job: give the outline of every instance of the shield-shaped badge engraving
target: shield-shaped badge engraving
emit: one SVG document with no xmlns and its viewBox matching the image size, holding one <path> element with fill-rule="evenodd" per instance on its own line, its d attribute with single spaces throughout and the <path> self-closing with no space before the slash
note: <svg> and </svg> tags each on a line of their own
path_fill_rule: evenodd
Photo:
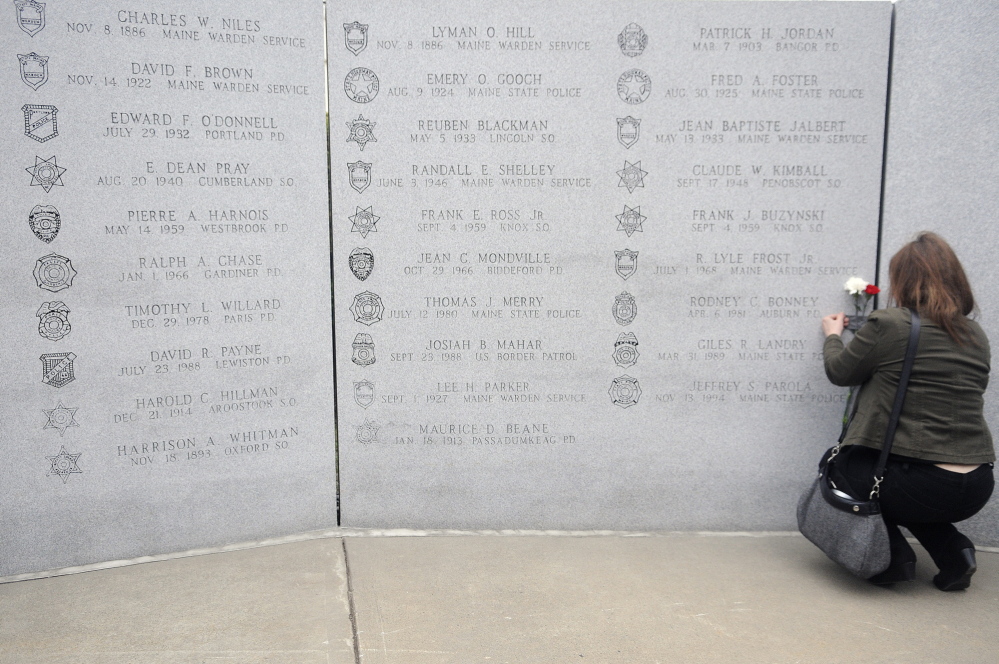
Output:
<svg viewBox="0 0 999 664">
<path fill-rule="evenodd" d="M 346 48 L 356 56 L 367 47 L 367 37 L 368 25 L 356 21 L 352 23 L 344 23 L 343 26 L 345 32 L 344 36 Z"/>
<path fill-rule="evenodd" d="M 28 220 L 29 226 L 36 237 L 46 243 L 50 243 L 55 239 L 59 232 L 61 225 L 61 218 L 58 209 L 53 206 L 35 205 L 30 212 Z"/>
<path fill-rule="evenodd" d="M 359 193 L 363 192 L 369 185 L 371 181 L 371 171 L 372 163 L 366 163 L 362 161 L 352 163 L 348 163 L 347 166 L 350 186 Z"/>
<path fill-rule="evenodd" d="M 629 332 L 627 333 L 621 333 L 614 345 L 615 347 L 612 357 L 617 365 L 626 368 L 636 364 L 639 354 L 637 349 L 638 341 L 634 333 Z"/>
<path fill-rule="evenodd" d="M 625 148 L 629 148 L 636 143 L 640 135 L 640 126 L 641 120 L 630 116 L 623 118 L 617 118 L 617 139 Z"/>
<path fill-rule="evenodd" d="M 637 271 L 638 252 L 626 249 L 621 251 L 615 251 L 615 272 L 621 277 L 626 280 Z"/>
<path fill-rule="evenodd" d="M 620 325 L 625 326 L 631 324 L 634 320 L 637 314 L 637 305 L 634 296 L 626 292 L 615 297 L 612 313 L 615 319 Z"/>
<path fill-rule="evenodd" d="M 358 333 L 355 337 L 352 346 L 353 347 L 352 362 L 359 366 L 368 366 L 376 362 L 374 342 L 370 334 L 362 333 Z"/>
<path fill-rule="evenodd" d="M 363 408 L 367 408 L 373 403 L 375 398 L 374 389 L 374 384 L 367 380 L 354 382 L 354 398 L 356 403 Z"/>
<path fill-rule="evenodd" d="M 33 37 L 45 27 L 45 4 L 32 0 L 15 0 L 17 22 L 20 29 Z"/>
<path fill-rule="evenodd" d="M 74 361 L 77 356 L 73 353 L 49 353 L 40 356 L 43 370 L 42 382 L 53 387 L 60 388 L 71 382 L 75 379 L 74 368 Z"/>
<path fill-rule="evenodd" d="M 374 260 L 373 252 L 367 248 L 354 248 L 348 258 L 349 267 L 356 278 L 362 281 L 366 279 L 372 273 Z"/>
<path fill-rule="evenodd" d="M 20 76 L 22 81 L 34 90 L 36 90 L 47 82 L 48 78 L 48 56 L 41 56 L 36 53 L 32 52 L 28 54 L 18 54 L 20 66 Z"/>
<path fill-rule="evenodd" d="M 57 117 L 58 109 L 51 105 L 43 105 L 27 104 L 21 107 L 24 115 L 25 135 L 41 143 L 58 136 Z"/>
</svg>

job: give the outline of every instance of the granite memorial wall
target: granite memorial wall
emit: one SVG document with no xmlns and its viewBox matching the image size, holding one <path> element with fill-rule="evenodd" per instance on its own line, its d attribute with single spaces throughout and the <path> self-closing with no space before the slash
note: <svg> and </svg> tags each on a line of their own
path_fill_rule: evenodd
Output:
<svg viewBox="0 0 999 664">
<path fill-rule="evenodd" d="M 797 497 L 819 453 L 835 440 L 847 390 L 828 385 L 822 369 L 819 318 L 848 305 L 843 285 L 849 276 L 875 277 L 891 5 L 887 3 L 407 3 L 343 3 L 331 6 L 328 19 L 333 261 L 342 519 L 349 527 L 790 529 Z"/>
<path fill-rule="evenodd" d="M 794 502 L 819 451 L 834 438 L 846 391 L 827 384 L 820 365 L 820 315 L 850 306 L 842 285 L 849 276 L 875 277 L 891 14 L 890 3 L 331 3 L 311 2 L 282 13 L 271 3 L 95 7 L 17 0 L 0 28 L 9 66 L 1 70 L 4 222 L 1 367 L 6 379 L 0 431 L 6 462 L 0 472 L 0 576 L 236 542 L 336 526 L 381 527 L 791 529 Z M 903 207 L 927 192 L 917 187 L 897 195 Z M 909 231 L 888 216 L 886 238 Z"/>
<path fill-rule="evenodd" d="M 999 150 L 999 129 L 994 120 L 999 101 L 999 78 L 994 55 L 999 47 L 999 19 L 993 5 L 968 1 L 902 0 L 896 5 L 891 111 L 888 126 L 889 147 L 886 168 L 881 281 L 887 283 L 888 259 L 920 230 L 935 230 L 951 243 L 967 270 L 980 311 L 978 319 L 995 346 L 999 337 L 999 301 L 994 286 L 999 281 L 996 254 L 999 238 L 993 218 L 999 170 L 995 157 Z M 978 543 L 999 546 L 999 510 L 994 500 L 963 528 Z M 993 388 L 986 393 L 986 417 L 994 436 L 999 432 L 999 406 Z"/>
<path fill-rule="evenodd" d="M 296 3 L 295 12 L 280 12 L 269 2 L 68 3 L 20 0 L 5 3 L 0 28 L 4 67 L 0 67 L 3 225 L 0 371 L 5 385 L 0 410 L 0 576 L 255 539 L 336 525 L 336 504 L 329 268 L 323 5 L 319 0 Z"/>
</svg>

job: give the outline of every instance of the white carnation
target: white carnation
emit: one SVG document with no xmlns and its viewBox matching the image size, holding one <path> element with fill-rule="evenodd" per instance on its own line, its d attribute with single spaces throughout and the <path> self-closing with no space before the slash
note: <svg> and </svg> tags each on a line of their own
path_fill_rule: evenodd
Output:
<svg viewBox="0 0 999 664">
<path fill-rule="evenodd" d="M 844 287 L 851 295 L 855 295 L 863 293 L 869 284 L 868 282 L 859 277 L 852 277 L 845 283 Z"/>
</svg>

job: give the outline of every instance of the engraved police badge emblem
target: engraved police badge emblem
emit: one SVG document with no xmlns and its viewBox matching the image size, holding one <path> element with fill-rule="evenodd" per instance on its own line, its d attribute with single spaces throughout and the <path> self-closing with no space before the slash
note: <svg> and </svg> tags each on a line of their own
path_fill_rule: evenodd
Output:
<svg viewBox="0 0 999 664">
<path fill-rule="evenodd" d="M 52 353 L 40 355 L 43 373 L 42 382 L 53 387 L 60 388 L 75 380 L 73 361 L 76 359 L 76 355 L 72 353 Z"/>
<path fill-rule="evenodd" d="M 632 69 L 625 72 L 618 78 L 617 89 L 620 98 L 628 104 L 635 105 L 643 102 L 649 97 L 651 90 L 651 79 L 646 73 L 638 69 Z"/>
<path fill-rule="evenodd" d="M 379 428 L 377 424 L 365 418 L 364 424 L 356 426 L 356 439 L 358 443 L 364 444 L 377 443 L 378 439 L 377 435 Z"/>
<path fill-rule="evenodd" d="M 50 476 L 54 475 L 60 477 L 65 485 L 71 474 L 82 474 L 77 462 L 82 453 L 71 454 L 66 451 L 64 446 L 62 446 L 58 455 L 45 457 L 50 461 L 50 467 L 45 476 Z"/>
<path fill-rule="evenodd" d="M 369 26 L 355 21 L 355 22 L 343 24 L 345 46 L 352 54 L 357 55 L 367 47 L 367 34 Z"/>
<path fill-rule="evenodd" d="M 48 78 L 48 56 L 41 56 L 34 52 L 27 54 L 18 54 L 18 58 L 20 63 L 20 76 L 22 81 L 34 90 L 36 90 L 47 82 Z"/>
<path fill-rule="evenodd" d="M 57 117 L 58 110 L 55 106 L 27 104 L 21 107 L 24 115 L 25 135 L 39 142 L 45 142 L 58 136 Z"/>
<path fill-rule="evenodd" d="M 627 25 L 618 36 L 618 44 L 623 54 L 630 57 L 635 57 L 641 55 L 647 45 L 648 38 L 642 27 L 633 22 Z"/>
<path fill-rule="evenodd" d="M 69 309 L 62 301 L 44 302 L 35 314 L 39 318 L 38 331 L 40 336 L 53 341 L 60 340 L 71 332 L 71 326 L 68 317 Z"/>
<path fill-rule="evenodd" d="M 42 411 L 47 417 L 47 421 L 42 430 L 55 429 L 60 432 L 60 436 L 64 435 L 67 428 L 75 427 L 79 426 L 75 419 L 75 414 L 79 408 L 65 408 L 60 400 L 56 408 Z"/>
<path fill-rule="evenodd" d="M 25 168 L 25 169 L 32 177 L 30 186 L 41 186 L 47 194 L 54 186 L 64 186 L 60 176 L 67 170 L 58 166 L 55 155 L 46 160 L 36 156 L 34 166 Z"/>
<path fill-rule="evenodd" d="M 354 401 L 360 406 L 365 409 L 369 407 L 375 400 L 374 384 L 367 380 L 354 382 Z"/>
<path fill-rule="evenodd" d="M 637 305 L 634 296 L 624 291 L 623 293 L 615 297 L 612 312 L 613 316 L 619 325 L 626 326 L 634 321 L 637 315 Z"/>
<path fill-rule="evenodd" d="M 351 70 L 346 76 L 344 82 L 344 90 L 349 99 L 357 103 L 366 103 L 370 102 L 377 96 L 379 89 L 379 79 L 372 70 L 364 67 L 358 67 Z"/>
<path fill-rule="evenodd" d="M 618 186 L 627 188 L 630 194 L 637 188 L 644 188 L 644 178 L 648 173 L 641 168 L 641 161 L 633 163 L 625 161 L 624 168 L 616 172 L 620 179 Z"/>
<path fill-rule="evenodd" d="M 621 333 L 614 345 L 615 347 L 612 357 L 617 365 L 623 368 L 629 367 L 635 364 L 639 356 L 637 348 L 638 342 L 637 338 L 632 332 Z"/>
<path fill-rule="evenodd" d="M 641 395 L 641 389 L 637 379 L 626 375 L 614 379 L 611 386 L 608 391 L 612 401 L 615 405 L 625 408 L 637 404 Z"/>
<path fill-rule="evenodd" d="M 625 148 L 629 148 L 636 143 L 640 135 L 640 128 L 641 120 L 630 116 L 623 118 L 617 118 L 617 139 Z"/>
<path fill-rule="evenodd" d="M 626 280 L 637 271 L 637 264 L 639 252 L 629 250 L 629 249 L 619 251 L 615 251 L 615 271 L 622 279 Z"/>
<path fill-rule="evenodd" d="M 371 171 L 372 163 L 368 163 L 361 161 L 349 163 L 347 165 L 350 186 L 360 194 L 370 185 L 371 179 Z"/>
<path fill-rule="evenodd" d="M 361 234 L 362 238 L 365 238 L 369 232 L 377 232 L 376 225 L 380 217 L 374 214 L 371 206 L 363 209 L 357 205 L 355 213 L 349 217 L 352 223 L 351 232 L 357 232 Z"/>
<path fill-rule="evenodd" d="M 378 142 L 373 133 L 373 129 L 377 124 L 365 119 L 360 114 L 357 119 L 346 123 L 349 129 L 349 135 L 345 142 L 354 142 L 358 144 L 362 152 L 365 146 L 369 142 Z"/>
<path fill-rule="evenodd" d="M 373 271 L 374 258 L 373 253 L 369 248 L 354 248 L 351 252 L 348 258 L 349 267 L 356 278 L 362 281 L 367 279 Z"/>
<path fill-rule="evenodd" d="M 358 333 L 355 338 L 352 344 L 353 350 L 351 361 L 358 366 L 368 366 L 376 362 L 375 351 L 375 347 L 371 335 L 364 333 Z"/>
<path fill-rule="evenodd" d="M 17 22 L 20 29 L 33 37 L 45 27 L 45 4 L 32 0 L 14 0 Z"/>
<path fill-rule="evenodd" d="M 635 231 L 643 232 L 642 224 L 648 218 L 640 213 L 640 205 L 633 208 L 625 205 L 622 213 L 615 216 L 619 223 L 617 229 L 626 233 L 629 238 Z"/>
<path fill-rule="evenodd" d="M 384 307 L 380 297 L 369 291 L 365 291 L 355 296 L 352 304 L 349 309 L 353 316 L 355 321 L 368 326 L 380 321 L 384 311 Z"/>
<path fill-rule="evenodd" d="M 37 259 L 33 274 L 38 287 L 51 292 L 57 292 L 70 287 L 77 273 L 68 258 L 52 253 Z"/>
<path fill-rule="evenodd" d="M 61 218 L 58 209 L 53 206 L 36 205 L 32 209 L 29 214 L 28 220 L 29 226 L 35 236 L 39 239 L 46 243 L 50 243 L 55 239 L 59 232 L 61 225 Z"/>
</svg>

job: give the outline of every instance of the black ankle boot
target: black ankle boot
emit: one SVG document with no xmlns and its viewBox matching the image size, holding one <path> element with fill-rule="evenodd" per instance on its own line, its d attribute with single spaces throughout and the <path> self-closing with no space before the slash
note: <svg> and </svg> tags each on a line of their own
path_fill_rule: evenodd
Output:
<svg viewBox="0 0 999 664">
<path fill-rule="evenodd" d="M 890 541 L 890 566 L 885 570 L 867 580 L 874 585 L 889 585 L 900 582 L 911 581 L 915 579 L 915 568 L 916 556 L 915 552 L 905 539 L 900 534 Z"/>
<path fill-rule="evenodd" d="M 977 571 L 977 567 L 974 547 L 961 549 L 953 565 L 942 568 L 933 580 L 934 586 L 943 591 L 963 590 L 969 587 L 972 575 Z"/>
<path fill-rule="evenodd" d="M 875 585 L 889 585 L 899 582 L 912 581 L 915 577 L 915 561 L 894 562 L 884 571 L 868 579 L 869 582 Z"/>
</svg>

